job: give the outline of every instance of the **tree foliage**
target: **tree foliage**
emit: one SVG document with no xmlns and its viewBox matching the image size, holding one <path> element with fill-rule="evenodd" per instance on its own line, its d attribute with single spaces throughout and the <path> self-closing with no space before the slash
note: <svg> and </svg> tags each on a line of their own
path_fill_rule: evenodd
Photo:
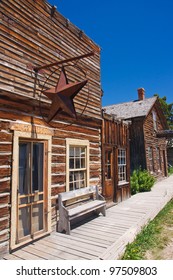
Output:
<svg viewBox="0 0 173 280">
<path fill-rule="evenodd" d="M 162 98 L 157 94 L 153 95 L 156 96 L 157 96 L 159 101 L 161 105 L 161 107 L 165 116 L 167 120 L 167 122 L 169 129 L 173 129 L 173 103 L 168 104 L 166 100 L 167 100 L 166 96 L 162 97 Z"/>
</svg>

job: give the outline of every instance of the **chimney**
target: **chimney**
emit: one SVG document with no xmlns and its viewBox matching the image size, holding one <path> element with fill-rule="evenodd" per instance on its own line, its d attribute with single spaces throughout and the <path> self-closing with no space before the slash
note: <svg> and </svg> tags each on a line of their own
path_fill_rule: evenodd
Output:
<svg viewBox="0 0 173 280">
<path fill-rule="evenodd" d="M 140 101 L 145 99 L 145 89 L 143 88 L 138 88 L 138 100 L 140 100 Z"/>
</svg>

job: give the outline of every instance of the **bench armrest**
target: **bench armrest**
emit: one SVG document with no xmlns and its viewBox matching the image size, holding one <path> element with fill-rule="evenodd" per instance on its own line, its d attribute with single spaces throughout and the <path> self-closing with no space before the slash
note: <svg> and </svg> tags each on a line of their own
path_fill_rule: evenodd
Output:
<svg viewBox="0 0 173 280">
<path fill-rule="evenodd" d="M 66 219 L 68 216 L 68 211 L 63 204 L 61 194 L 58 195 L 58 200 L 59 212 L 59 216 L 60 216 L 64 217 L 64 215 Z"/>
<path fill-rule="evenodd" d="M 101 200 L 105 200 L 105 198 L 99 193 L 98 186 L 95 186 L 96 192 L 96 199 Z"/>
</svg>

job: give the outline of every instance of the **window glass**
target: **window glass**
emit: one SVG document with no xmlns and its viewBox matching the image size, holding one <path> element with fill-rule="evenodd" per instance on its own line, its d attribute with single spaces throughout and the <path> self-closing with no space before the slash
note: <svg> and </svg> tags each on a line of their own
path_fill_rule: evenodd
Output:
<svg viewBox="0 0 173 280">
<path fill-rule="evenodd" d="M 86 187 L 87 184 L 86 179 L 87 170 L 86 161 L 86 149 L 88 148 L 81 146 L 71 146 L 70 144 L 69 151 L 69 156 L 70 154 L 69 163 L 69 186 L 70 190 L 73 190 L 81 188 Z"/>
<path fill-rule="evenodd" d="M 22 194 L 28 194 L 35 191 L 43 191 L 43 155 L 44 151 L 43 150 L 44 148 L 43 143 L 29 142 L 20 142 L 19 145 L 19 193 Z"/>
<path fill-rule="evenodd" d="M 126 169 L 126 150 L 124 149 L 118 149 L 118 176 L 119 182 L 125 182 L 127 180 Z"/>
<path fill-rule="evenodd" d="M 29 157 L 31 149 L 31 144 L 29 143 L 20 143 L 19 148 L 19 193 L 22 194 L 26 194 L 30 193 L 30 174 L 29 169 L 30 171 L 30 166 Z"/>
<path fill-rule="evenodd" d="M 32 167 L 32 190 L 35 191 L 42 191 L 43 189 L 43 143 L 33 143 L 32 160 L 33 158 Z"/>
<path fill-rule="evenodd" d="M 106 151 L 105 156 L 105 179 L 110 179 L 112 178 L 111 165 L 112 151 Z"/>
</svg>

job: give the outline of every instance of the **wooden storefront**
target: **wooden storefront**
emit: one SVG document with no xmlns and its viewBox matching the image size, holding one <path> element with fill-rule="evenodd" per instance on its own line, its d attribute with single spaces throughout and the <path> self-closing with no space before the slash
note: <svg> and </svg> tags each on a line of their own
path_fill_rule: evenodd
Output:
<svg viewBox="0 0 173 280">
<path fill-rule="evenodd" d="M 7 252 L 48 233 L 55 227 L 58 217 L 56 206 L 58 193 L 76 188 L 99 184 L 101 175 L 101 128 L 102 124 L 101 105 L 100 64 L 100 48 L 80 30 L 65 18 L 46 1 L 18 0 L 0 1 L 0 18 L 1 24 L 0 29 L 1 33 L 0 42 L 1 73 L 0 78 L 0 256 Z M 88 80 L 73 99 L 61 98 L 62 106 L 57 107 L 57 111 L 53 114 L 54 105 L 48 97 L 50 88 L 55 92 L 63 84 L 68 91 L 68 85 Z M 42 69 L 38 69 L 39 66 L 53 64 L 49 67 Z M 78 57 L 74 62 L 73 57 Z M 55 60 L 58 64 L 54 65 Z"/>
<path fill-rule="evenodd" d="M 126 122 L 116 120 L 113 116 L 103 113 L 102 132 L 102 155 L 103 171 L 102 175 L 103 187 L 103 193 L 105 197 L 108 202 L 120 202 L 126 199 L 130 196 L 130 168 L 129 145 L 129 124 Z"/>
</svg>

